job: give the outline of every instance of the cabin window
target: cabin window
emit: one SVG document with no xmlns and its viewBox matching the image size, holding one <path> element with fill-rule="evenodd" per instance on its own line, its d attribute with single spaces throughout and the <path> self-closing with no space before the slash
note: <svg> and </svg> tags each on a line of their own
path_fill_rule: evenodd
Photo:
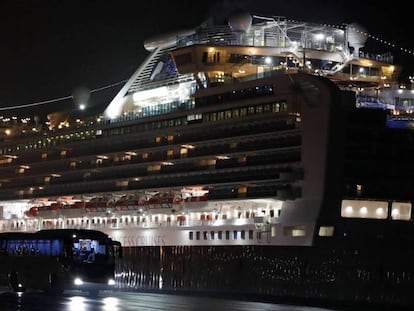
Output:
<svg viewBox="0 0 414 311">
<path fill-rule="evenodd" d="M 363 218 L 382 219 L 386 219 L 388 216 L 388 201 L 360 200 L 343 200 L 341 206 L 341 217 L 352 218 Z"/>
<path fill-rule="evenodd" d="M 411 203 L 405 202 L 392 202 L 391 209 L 391 219 L 396 220 L 410 220 L 411 216 L 411 212 L 412 206 L 411 208 Z"/>
<path fill-rule="evenodd" d="M 249 235 L 249 239 L 252 240 L 254 236 L 253 235 L 254 230 L 253 232 L 253 230 L 249 230 L 248 235 Z"/>
<path fill-rule="evenodd" d="M 296 237 L 300 237 L 305 236 L 305 228 L 302 226 L 289 226 L 284 228 L 284 235 L 287 236 Z"/>
<path fill-rule="evenodd" d="M 320 236 L 328 237 L 332 237 L 334 232 L 334 227 L 332 226 L 320 226 L 318 234 Z"/>
<path fill-rule="evenodd" d="M 278 103 L 273 103 L 272 107 L 272 111 L 275 112 L 279 112 L 280 110 L 280 104 Z"/>
</svg>

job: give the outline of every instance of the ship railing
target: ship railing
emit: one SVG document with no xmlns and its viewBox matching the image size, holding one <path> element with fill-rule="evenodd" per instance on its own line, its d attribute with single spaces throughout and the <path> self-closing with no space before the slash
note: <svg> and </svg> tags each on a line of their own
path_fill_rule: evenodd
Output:
<svg viewBox="0 0 414 311">
<path fill-rule="evenodd" d="M 201 227 L 231 225 L 246 225 L 254 223 L 254 218 L 218 219 L 211 218 L 199 219 L 191 219 L 183 215 L 178 217 L 174 220 L 149 220 L 137 222 L 123 220 L 125 221 L 120 222 L 119 219 L 112 218 L 104 222 L 96 222 L 88 221 L 69 223 L 63 221 L 39 220 L 38 222 L 22 221 L 17 223 L 11 220 L 6 220 L 2 222 L 1 231 L 12 231 L 16 232 L 33 231 L 43 229 L 70 228 L 79 229 L 102 229 L 109 228 L 113 229 L 134 228 L 148 228 L 171 227 Z"/>
<path fill-rule="evenodd" d="M 229 45 L 244 45 L 260 47 L 284 47 L 297 45 L 293 42 L 300 42 L 300 45 L 308 47 L 313 46 L 320 50 L 332 51 L 333 46 L 344 45 L 343 40 L 339 39 L 334 43 L 329 43 L 319 40 L 307 41 L 305 42 L 304 38 L 310 38 L 309 34 L 316 31 L 325 33 L 326 36 L 334 37 L 333 34 L 337 29 L 334 27 L 326 27 L 322 28 L 316 24 L 289 21 L 285 18 L 272 18 L 255 16 L 255 20 L 260 20 L 260 22 L 255 23 L 244 33 L 232 31 L 230 25 L 214 25 L 207 27 L 198 28 L 195 33 L 176 36 L 176 47 L 182 47 L 200 44 Z"/>
<path fill-rule="evenodd" d="M 378 54 L 360 51 L 359 52 L 359 57 L 377 61 L 392 64 L 394 63 L 394 57 L 391 52 L 387 52 L 382 54 Z"/>
</svg>

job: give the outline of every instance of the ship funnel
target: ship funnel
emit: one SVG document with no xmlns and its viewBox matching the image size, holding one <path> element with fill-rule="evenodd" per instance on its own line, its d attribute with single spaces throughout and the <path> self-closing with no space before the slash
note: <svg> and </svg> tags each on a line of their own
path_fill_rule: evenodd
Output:
<svg viewBox="0 0 414 311">
<path fill-rule="evenodd" d="M 359 57 L 359 53 L 361 48 L 364 47 L 366 41 L 368 37 L 368 34 L 364 27 L 356 23 L 352 23 L 347 26 L 346 30 L 348 41 L 349 46 L 353 48 L 353 56 L 357 58 Z"/>
</svg>

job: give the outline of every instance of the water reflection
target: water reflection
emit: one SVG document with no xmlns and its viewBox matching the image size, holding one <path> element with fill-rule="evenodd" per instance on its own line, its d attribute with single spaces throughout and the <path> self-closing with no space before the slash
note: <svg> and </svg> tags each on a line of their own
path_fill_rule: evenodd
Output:
<svg viewBox="0 0 414 311">
<path fill-rule="evenodd" d="M 191 311 L 195 310 L 204 311 L 218 310 L 235 311 L 249 311 L 253 310 L 280 311 L 332 311 L 336 309 L 329 309 L 313 307 L 276 304 L 264 302 L 259 302 L 231 299 L 208 297 L 192 295 L 170 295 L 154 293 L 132 292 L 117 292 L 115 297 L 113 294 L 104 293 L 92 296 L 82 293 L 66 293 L 61 296 L 50 295 L 36 292 L 37 293 L 25 293 L 20 296 L 13 293 L 6 293 L 0 294 L 0 310 L 3 311 L 109 311 L 148 311 L 156 310 L 163 311 Z"/>
<path fill-rule="evenodd" d="M 66 303 L 64 303 L 66 306 L 64 310 L 69 311 L 88 311 L 92 310 L 111 311 L 119 311 L 121 310 L 120 306 L 121 302 L 118 298 L 114 297 L 104 297 L 96 299 L 92 299 L 87 297 L 79 296 L 72 296 L 74 297 L 69 297 Z"/>
<path fill-rule="evenodd" d="M 107 311 L 115 311 L 122 310 L 118 307 L 120 306 L 120 301 L 118 298 L 114 297 L 106 297 L 102 299 L 103 305 L 103 306 L 102 310 Z"/>
<path fill-rule="evenodd" d="M 73 296 L 75 297 L 70 297 L 67 303 L 67 310 L 70 311 L 86 311 L 87 307 L 86 303 L 86 299 L 85 297 L 77 296 Z"/>
</svg>

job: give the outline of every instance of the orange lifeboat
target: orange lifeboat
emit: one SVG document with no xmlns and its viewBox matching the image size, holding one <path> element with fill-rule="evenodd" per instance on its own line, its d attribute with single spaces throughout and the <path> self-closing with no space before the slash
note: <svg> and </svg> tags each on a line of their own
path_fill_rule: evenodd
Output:
<svg viewBox="0 0 414 311">
<path fill-rule="evenodd" d="M 30 209 L 24 212 L 26 216 L 33 217 L 34 217 L 39 215 L 39 211 L 38 207 L 31 207 Z"/>
</svg>

